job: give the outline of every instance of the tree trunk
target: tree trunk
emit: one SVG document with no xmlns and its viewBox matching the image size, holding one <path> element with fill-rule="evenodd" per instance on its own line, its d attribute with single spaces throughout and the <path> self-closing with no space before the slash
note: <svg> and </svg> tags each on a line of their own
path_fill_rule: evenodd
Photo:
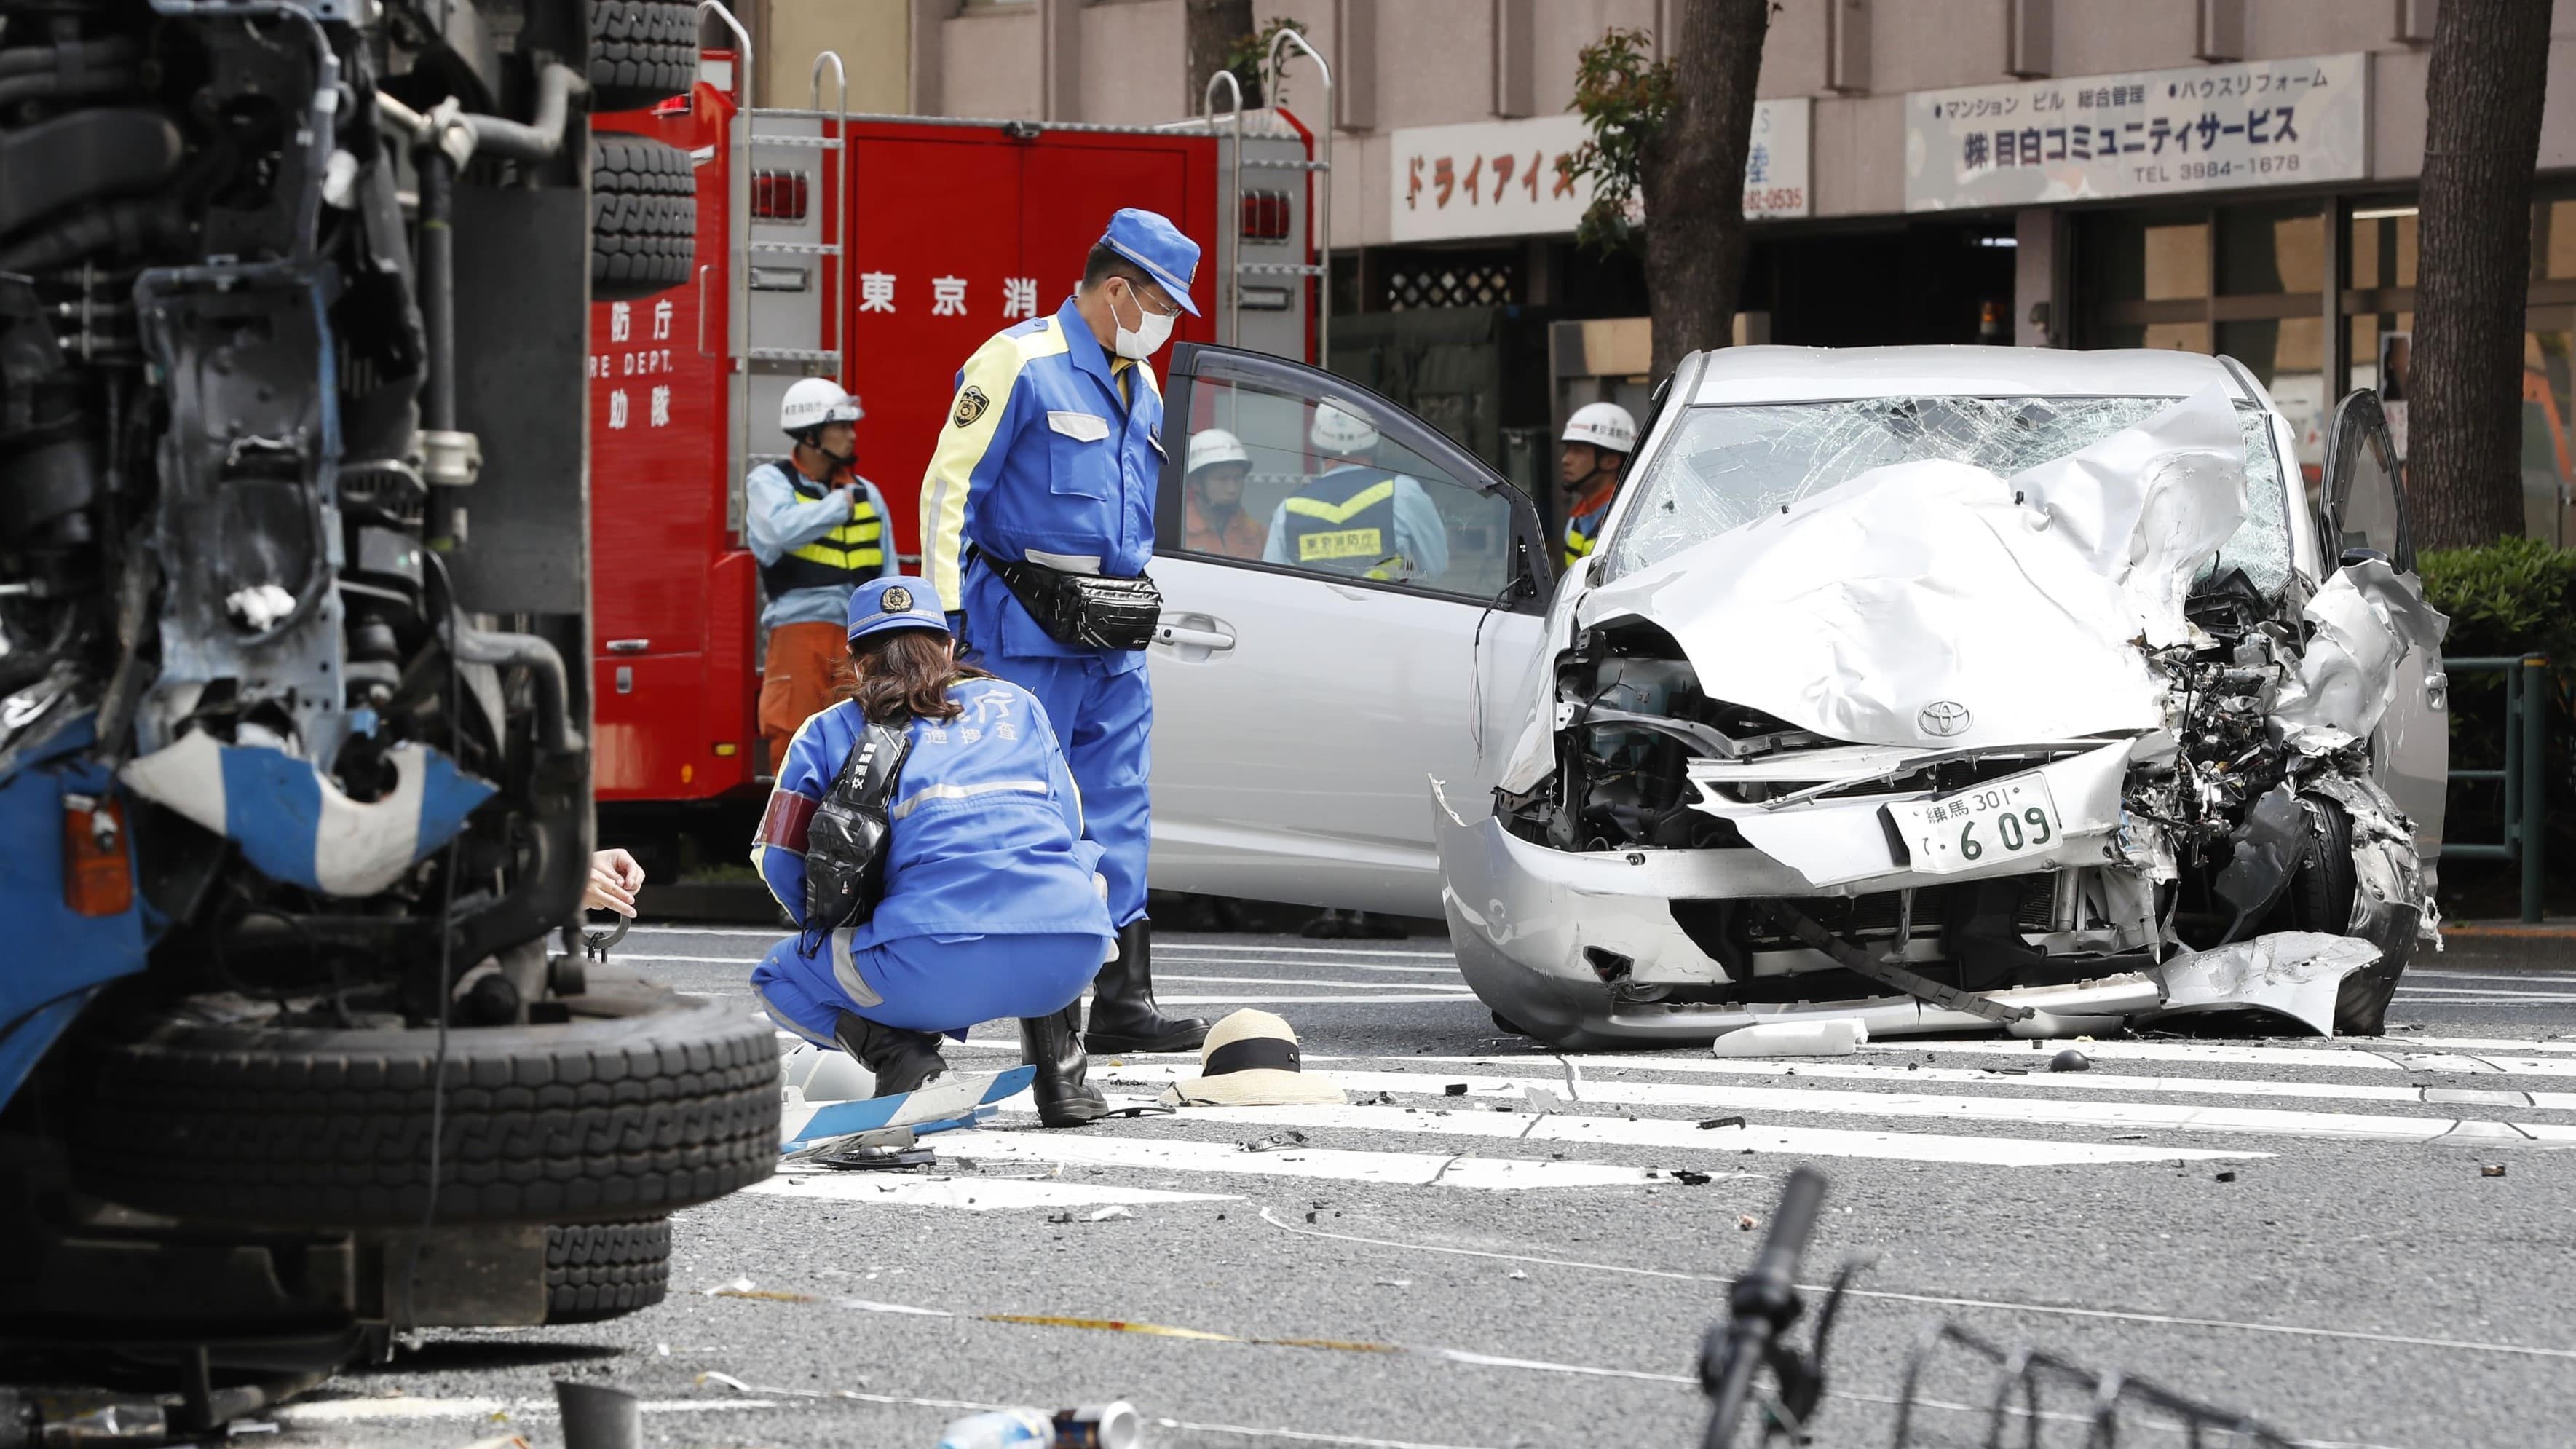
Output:
<svg viewBox="0 0 2576 1449">
<path fill-rule="evenodd" d="M 1691 351 L 1726 345 L 1731 340 L 1732 322 L 1748 248 L 1742 198 L 1759 71 L 1772 0 L 1682 0 L 1673 57 L 1677 76 L 1674 108 L 1665 129 L 1641 154 L 1646 273 L 1653 333 L 1653 370 L 1662 377 Z"/>
<path fill-rule="evenodd" d="M 1254 33 L 1252 0 L 1185 0 L 1184 12 L 1190 113 L 1199 113 L 1205 102 L 1205 89 L 1214 75 L 1228 68 L 1228 57 L 1239 42 Z M 1245 107 L 1260 105 L 1258 78 L 1244 79 Z"/>
<path fill-rule="evenodd" d="M 2530 208 L 2549 56 L 2550 0 L 2450 0 L 2439 7 L 2425 90 L 2431 98 L 2422 175 L 2415 338 L 2409 389 L 2408 501 L 2419 548 L 2474 546 L 2524 531 L 2520 471 L 2521 377 L 2530 258 Z"/>
</svg>

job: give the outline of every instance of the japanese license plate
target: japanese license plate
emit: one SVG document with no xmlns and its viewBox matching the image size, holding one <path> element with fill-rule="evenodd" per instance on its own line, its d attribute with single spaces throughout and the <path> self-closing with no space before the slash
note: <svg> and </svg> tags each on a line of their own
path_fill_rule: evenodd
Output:
<svg viewBox="0 0 2576 1449">
<path fill-rule="evenodd" d="M 2043 853 L 2058 842 L 2063 826 L 2043 775 L 2033 772 L 2005 777 L 1941 799 L 1889 804 L 1889 818 L 1911 854 L 1910 868 L 1919 873 L 1944 874 L 1986 867 L 2018 857 Z"/>
</svg>

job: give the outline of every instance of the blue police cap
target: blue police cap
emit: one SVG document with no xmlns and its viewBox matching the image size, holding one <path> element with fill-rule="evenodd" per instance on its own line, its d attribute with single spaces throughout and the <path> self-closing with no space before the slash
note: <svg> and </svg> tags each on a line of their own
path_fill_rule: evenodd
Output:
<svg viewBox="0 0 2576 1449">
<path fill-rule="evenodd" d="M 923 629 L 949 632 L 938 596 L 926 579 L 908 576 L 893 576 L 867 580 L 856 587 L 849 603 L 847 638 L 853 642 L 877 634 L 906 629 Z"/>
<path fill-rule="evenodd" d="M 1189 293 L 1202 249 L 1161 214 L 1127 207 L 1116 212 L 1100 242 L 1138 265 L 1192 317 L 1200 314 Z"/>
</svg>

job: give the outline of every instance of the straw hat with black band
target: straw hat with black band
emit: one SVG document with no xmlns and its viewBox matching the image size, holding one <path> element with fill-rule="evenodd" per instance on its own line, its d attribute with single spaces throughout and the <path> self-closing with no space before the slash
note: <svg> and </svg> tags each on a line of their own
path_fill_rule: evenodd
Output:
<svg viewBox="0 0 2576 1449">
<path fill-rule="evenodd" d="M 1254 1106 L 1345 1103 L 1346 1097 L 1336 1086 L 1302 1076 L 1300 1047 L 1293 1029 L 1283 1018 L 1268 1012 L 1244 1008 L 1222 1019 L 1210 1030 L 1202 1048 L 1202 1074 L 1176 1083 L 1164 1095 L 1165 1105 Z"/>
</svg>

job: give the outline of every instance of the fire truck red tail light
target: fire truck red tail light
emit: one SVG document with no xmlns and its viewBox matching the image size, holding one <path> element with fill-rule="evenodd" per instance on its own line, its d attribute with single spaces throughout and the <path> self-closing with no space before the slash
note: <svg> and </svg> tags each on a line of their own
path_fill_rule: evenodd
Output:
<svg viewBox="0 0 2576 1449">
<path fill-rule="evenodd" d="M 808 216 L 809 181 L 803 172 L 755 171 L 752 180 L 751 208 L 753 217 L 758 220 L 787 222 L 802 221 Z"/>
<path fill-rule="evenodd" d="M 1290 197 L 1285 191 L 1246 191 L 1241 197 L 1240 214 L 1240 234 L 1245 240 L 1283 242 L 1291 235 Z"/>
</svg>

